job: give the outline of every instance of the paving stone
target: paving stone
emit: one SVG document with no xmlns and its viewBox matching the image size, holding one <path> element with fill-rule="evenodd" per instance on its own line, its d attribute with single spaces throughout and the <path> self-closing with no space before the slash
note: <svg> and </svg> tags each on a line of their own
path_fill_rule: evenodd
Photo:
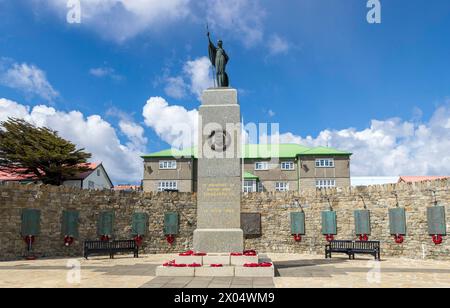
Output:
<svg viewBox="0 0 450 308">
<path fill-rule="evenodd" d="M 162 288 L 166 288 L 179 289 L 183 288 L 187 285 L 185 283 L 181 283 L 179 284 L 167 284 L 162 287 Z"/>
<path fill-rule="evenodd" d="M 230 283 L 232 282 L 234 278 L 232 277 L 214 277 L 213 280 L 214 283 Z"/>
<path fill-rule="evenodd" d="M 210 288 L 217 289 L 226 289 L 230 288 L 230 284 L 211 284 L 207 287 L 209 288 L 212 289 Z"/>
<path fill-rule="evenodd" d="M 149 284 L 145 284 L 138 288 L 161 288 L 165 285 L 167 284 L 165 283 L 147 283 Z"/>
<path fill-rule="evenodd" d="M 129 275 L 122 270 L 126 268 L 135 268 L 143 269 L 147 266 L 155 268 L 159 264 L 171 257 L 167 255 L 148 255 L 138 259 L 129 258 L 112 260 L 106 259 L 95 259 L 86 261 L 82 259 L 76 259 L 81 263 L 82 273 L 81 284 L 68 284 L 66 278 L 69 270 L 66 266 L 69 259 L 39 259 L 33 262 L 25 261 L 0 262 L 0 288 L 14 288 L 18 287 L 33 288 L 37 287 L 48 288 L 70 288 L 74 287 L 93 288 L 137 288 L 186 287 L 190 284 L 195 286 L 210 281 L 208 288 L 214 288 L 225 289 L 230 287 L 237 288 L 271 288 L 273 284 L 265 282 L 271 281 L 276 288 L 289 288 L 334 287 L 353 288 L 357 287 L 372 288 L 398 287 L 405 288 L 435 288 L 439 287 L 450 288 L 450 262 L 446 261 L 389 258 L 378 264 L 381 271 L 381 280 L 372 282 L 367 279 L 374 262 L 370 260 L 362 260 L 350 261 L 341 259 L 325 260 L 322 255 L 280 254 L 269 254 L 276 264 L 284 268 L 279 270 L 281 276 L 272 278 L 260 277 L 256 278 L 244 277 L 159 277 L 152 278 L 143 272 L 141 276 L 133 269 Z"/>
<path fill-rule="evenodd" d="M 229 287 L 233 289 L 233 288 L 246 289 L 250 289 L 254 287 L 250 284 L 251 285 L 247 284 L 242 284 L 244 285 L 237 284 L 233 284 Z"/>
<path fill-rule="evenodd" d="M 205 266 L 201 267 L 195 268 L 195 276 L 198 277 L 233 277 L 235 273 L 235 268 L 231 266 L 217 267 L 212 267 Z"/>
<path fill-rule="evenodd" d="M 169 267 L 159 266 L 156 270 L 156 274 L 157 276 L 168 277 L 194 277 L 195 273 L 195 272 L 194 268 L 187 267 L 181 268 L 183 267 Z"/>
<path fill-rule="evenodd" d="M 238 277 L 273 277 L 275 276 L 274 267 L 258 267 L 254 268 L 248 267 L 239 267 L 239 266 L 235 268 L 235 276 Z"/>
</svg>

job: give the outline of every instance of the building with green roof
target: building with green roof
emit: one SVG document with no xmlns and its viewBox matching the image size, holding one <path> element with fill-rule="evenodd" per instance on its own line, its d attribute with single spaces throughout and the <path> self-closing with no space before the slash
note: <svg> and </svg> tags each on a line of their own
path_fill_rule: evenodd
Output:
<svg viewBox="0 0 450 308">
<path fill-rule="evenodd" d="M 243 192 L 270 191 L 296 191 L 306 188 L 314 188 L 345 187 L 350 186 L 350 158 L 352 153 L 328 147 L 317 147 L 313 148 L 295 144 L 266 145 L 262 144 L 250 144 L 244 146 L 242 150 Z M 144 172 L 143 185 L 144 191 L 170 191 L 193 192 L 197 191 L 197 165 L 198 151 L 197 146 L 181 150 L 170 149 L 142 156 L 144 163 Z"/>
</svg>

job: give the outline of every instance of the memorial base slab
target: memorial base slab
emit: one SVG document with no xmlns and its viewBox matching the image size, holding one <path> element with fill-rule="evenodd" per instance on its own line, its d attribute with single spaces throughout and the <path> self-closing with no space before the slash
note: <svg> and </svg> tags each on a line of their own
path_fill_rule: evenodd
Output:
<svg viewBox="0 0 450 308">
<path fill-rule="evenodd" d="M 168 266 L 159 266 L 156 270 L 156 276 L 165 277 L 256 277 L 275 277 L 275 270 L 273 265 L 270 267 L 245 267 L 244 264 L 252 264 L 262 262 L 267 262 L 271 263 L 271 260 L 266 257 L 252 256 L 231 256 L 231 254 L 225 254 L 211 253 L 204 256 L 177 256 L 175 260 L 175 264 L 183 264 L 184 267 Z M 198 265 L 194 267 L 189 266 L 194 263 Z"/>
<path fill-rule="evenodd" d="M 242 229 L 198 229 L 194 231 L 194 251 L 206 251 L 214 253 L 221 253 L 238 252 L 243 251 L 243 233 Z"/>
</svg>

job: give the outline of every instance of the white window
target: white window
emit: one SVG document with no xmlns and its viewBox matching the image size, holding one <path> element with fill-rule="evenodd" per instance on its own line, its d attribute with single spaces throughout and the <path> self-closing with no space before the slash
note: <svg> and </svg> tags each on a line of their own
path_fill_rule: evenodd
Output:
<svg viewBox="0 0 450 308">
<path fill-rule="evenodd" d="M 259 162 L 255 163 L 255 170 L 260 171 L 270 170 L 269 169 L 269 163 L 267 162 Z"/>
<path fill-rule="evenodd" d="M 246 193 L 252 193 L 257 191 L 257 185 L 256 180 L 245 180 L 243 184 L 243 192 Z"/>
<path fill-rule="evenodd" d="M 290 171 L 295 170 L 294 163 L 295 162 L 289 161 L 287 162 L 281 162 L 281 170 L 283 170 Z"/>
<path fill-rule="evenodd" d="M 265 188 L 262 182 L 260 181 L 258 181 L 257 186 L 258 184 L 257 189 L 257 191 L 260 192 L 265 192 Z"/>
<path fill-rule="evenodd" d="M 177 162 L 175 161 L 160 161 L 159 164 L 159 168 L 162 170 L 173 170 L 177 169 Z"/>
<path fill-rule="evenodd" d="M 316 180 L 316 188 L 332 188 L 336 187 L 336 181 L 331 179 L 319 179 L 321 180 Z"/>
<path fill-rule="evenodd" d="M 92 181 L 88 181 L 88 189 L 93 189 L 91 190 L 95 189 L 95 183 Z"/>
<path fill-rule="evenodd" d="M 289 183 L 285 182 L 276 182 L 275 189 L 278 192 L 285 192 L 289 191 Z"/>
<path fill-rule="evenodd" d="M 334 168 L 335 166 L 334 159 L 330 158 L 331 159 L 316 159 L 316 163 L 315 163 L 317 168 Z"/>
<path fill-rule="evenodd" d="M 178 190 L 177 186 L 177 182 L 175 181 L 162 181 L 158 183 L 158 191 L 161 192 L 169 190 Z"/>
</svg>

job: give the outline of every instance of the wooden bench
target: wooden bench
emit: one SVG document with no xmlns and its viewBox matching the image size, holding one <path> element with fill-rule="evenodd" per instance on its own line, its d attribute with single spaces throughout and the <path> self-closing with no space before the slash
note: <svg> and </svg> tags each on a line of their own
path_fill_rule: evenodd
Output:
<svg viewBox="0 0 450 308">
<path fill-rule="evenodd" d="M 344 253 L 348 255 L 350 259 L 355 259 L 355 254 L 369 254 L 374 256 L 375 260 L 380 260 L 381 251 L 380 246 L 380 241 L 349 241 L 335 240 L 327 244 L 325 248 L 325 258 L 331 258 L 333 253 Z"/>
<path fill-rule="evenodd" d="M 116 253 L 128 252 L 132 252 L 135 258 L 139 257 L 138 251 L 139 249 L 134 240 L 123 240 L 119 241 L 84 241 L 84 256 L 87 260 L 90 255 L 94 254 L 105 255 L 109 255 L 112 260 Z"/>
</svg>

